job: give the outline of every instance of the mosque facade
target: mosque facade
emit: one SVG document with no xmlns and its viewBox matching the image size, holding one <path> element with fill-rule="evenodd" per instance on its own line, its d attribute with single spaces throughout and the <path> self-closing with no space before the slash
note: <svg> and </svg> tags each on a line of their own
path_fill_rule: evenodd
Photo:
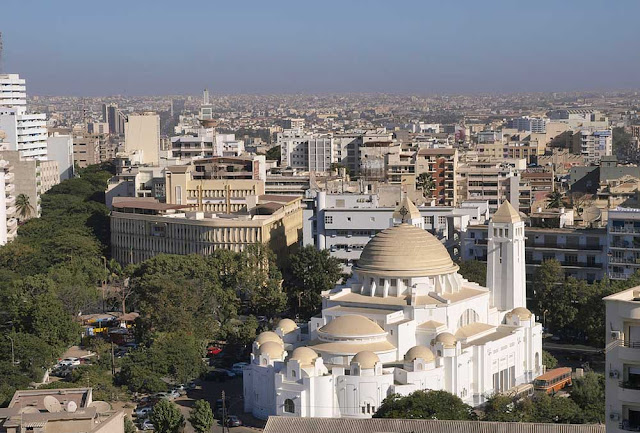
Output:
<svg viewBox="0 0 640 433">
<path fill-rule="evenodd" d="M 417 390 L 446 390 L 474 407 L 481 404 L 490 396 L 530 382 L 542 372 L 542 327 L 526 307 L 525 266 L 525 227 L 520 215 L 509 202 L 503 202 L 489 224 L 487 271 L 487 288 L 464 279 L 443 245 L 423 228 L 423 220 L 414 204 L 405 197 L 393 215 L 393 226 L 379 233 L 366 245 L 350 280 L 323 294 L 322 313 L 310 319 L 306 333 L 291 319 L 282 319 L 274 330 L 261 333 L 253 343 L 251 361 L 243 373 L 244 409 L 260 419 L 271 415 L 309 417 L 371 417 L 387 396 L 394 393 L 405 395 Z"/>
</svg>

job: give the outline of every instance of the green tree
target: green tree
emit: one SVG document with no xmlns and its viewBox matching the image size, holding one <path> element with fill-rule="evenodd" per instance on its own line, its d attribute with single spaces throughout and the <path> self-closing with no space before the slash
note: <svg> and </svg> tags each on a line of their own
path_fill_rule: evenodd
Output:
<svg viewBox="0 0 640 433">
<path fill-rule="evenodd" d="M 309 245 L 304 247 L 290 257 L 289 266 L 285 275 L 285 282 L 291 301 L 303 318 L 307 319 L 317 313 L 321 305 L 321 292 L 332 289 L 342 275 L 339 261 L 330 255 L 328 250 L 319 251 L 314 247 Z"/>
<path fill-rule="evenodd" d="M 557 360 L 552 354 L 545 350 L 543 350 L 542 353 L 542 365 L 544 365 L 545 366 L 547 370 L 554 369 L 558 365 L 558 361 Z"/>
<path fill-rule="evenodd" d="M 137 429 L 135 425 L 131 419 L 127 414 L 124 419 L 124 433 L 137 433 Z"/>
<path fill-rule="evenodd" d="M 382 404 L 374 415 L 375 418 L 398 418 L 421 419 L 456 420 L 469 420 L 473 419 L 472 408 L 466 404 L 458 397 L 445 391 L 437 391 L 431 390 L 427 391 L 419 390 L 403 397 L 398 394 L 393 394 L 384 399 Z"/>
<path fill-rule="evenodd" d="M 543 318 L 543 326 L 547 327 L 553 323 L 553 318 L 549 317 L 554 313 L 556 305 L 556 296 L 558 289 L 564 281 L 564 273 L 560 264 L 556 259 L 546 260 L 535 270 L 533 285 L 534 308 L 539 316 Z"/>
<path fill-rule="evenodd" d="M 565 206 L 563 199 L 563 195 L 558 191 L 556 190 L 548 194 L 547 199 L 547 204 L 548 208 L 560 208 Z"/>
<path fill-rule="evenodd" d="M 424 197 L 427 198 L 431 196 L 436 187 L 436 184 L 430 173 L 420 173 L 416 179 L 416 187 L 420 189 Z"/>
<path fill-rule="evenodd" d="M 185 420 L 178 407 L 173 403 L 165 399 L 162 399 L 155 405 L 149 418 L 157 433 L 179 433 L 185 424 Z"/>
<path fill-rule="evenodd" d="M 122 361 L 121 371 L 118 373 L 117 380 L 119 384 L 127 386 L 130 391 L 135 392 L 142 392 L 153 393 L 167 390 L 167 384 L 161 379 L 167 374 L 168 368 L 166 357 L 157 351 L 143 346 L 130 352 Z"/>
<path fill-rule="evenodd" d="M 531 399 L 525 399 L 517 401 L 510 397 L 505 395 L 495 394 L 488 399 L 484 407 L 484 421 L 509 422 L 530 422 L 532 416 L 533 406 Z"/>
<path fill-rule="evenodd" d="M 486 265 L 481 262 L 476 260 L 470 261 L 460 261 L 458 264 L 460 267 L 459 273 L 465 278 L 470 281 L 476 282 L 482 286 L 486 286 L 486 276 L 487 270 Z"/>
<path fill-rule="evenodd" d="M 580 408 L 572 399 L 555 396 L 551 396 L 545 393 L 538 393 L 535 397 L 533 408 L 533 413 L 532 422 L 545 423 L 574 424 L 579 424 L 584 423 L 584 417 Z"/>
<path fill-rule="evenodd" d="M 573 386 L 571 392 L 571 399 L 582 409 L 586 423 L 598 423 L 603 424 L 605 420 L 605 380 L 604 375 L 591 372 L 587 372 L 583 377 L 578 379 L 573 382 Z"/>
<path fill-rule="evenodd" d="M 212 426 L 214 422 L 214 418 L 212 410 L 210 404 L 205 400 L 200 399 L 196 401 L 193 407 L 190 412 L 189 421 L 193 427 L 196 433 L 206 433 L 210 431 Z"/>
<path fill-rule="evenodd" d="M 19 219 L 21 221 L 25 221 L 23 220 L 30 218 L 34 214 L 35 210 L 33 206 L 30 202 L 30 199 L 28 195 L 22 193 L 17 195 L 15 202 L 15 206 L 18 213 Z"/>
<path fill-rule="evenodd" d="M 281 158 L 281 145 L 277 145 L 272 147 L 266 152 L 266 159 L 269 160 L 274 160 L 279 162 Z"/>
<path fill-rule="evenodd" d="M 205 365 L 202 361 L 204 344 L 193 336 L 185 333 L 167 333 L 159 336 L 155 339 L 151 350 L 158 354 L 159 357 L 164 357 L 168 375 L 177 383 L 186 383 L 191 380 L 198 377 L 205 369 Z"/>
</svg>

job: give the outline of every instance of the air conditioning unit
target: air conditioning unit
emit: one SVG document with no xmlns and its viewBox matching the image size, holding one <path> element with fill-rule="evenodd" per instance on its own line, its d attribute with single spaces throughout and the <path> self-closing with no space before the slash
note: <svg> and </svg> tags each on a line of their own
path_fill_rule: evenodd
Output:
<svg viewBox="0 0 640 433">
<path fill-rule="evenodd" d="M 611 331 L 611 338 L 614 340 L 620 340 L 621 338 L 621 331 Z"/>
<path fill-rule="evenodd" d="M 610 370 L 609 375 L 610 378 L 618 379 L 619 377 L 619 372 L 616 370 Z"/>
<path fill-rule="evenodd" d="M 621 416 L 617 413 L 610 413 L 609 418 L 613 421 L 619 421 L 620 417 Z"/>
</svg>

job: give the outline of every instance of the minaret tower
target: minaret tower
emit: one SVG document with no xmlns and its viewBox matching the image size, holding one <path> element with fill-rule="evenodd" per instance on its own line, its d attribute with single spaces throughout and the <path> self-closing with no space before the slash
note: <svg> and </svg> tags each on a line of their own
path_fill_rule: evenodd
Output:
<svg viewBox="0 0 640 433">
<path fill-rule="evenodd" d="M 519 213 L 508 201 L 504 201 L 494 215 L 489 224 L 488 229 L 487 264 L 487 286 L 491 292 L 492 305 L 500 311 L 509 311 L 517 307 L 526 307 L 526 280 L 524 223 Z"/>
</svg>

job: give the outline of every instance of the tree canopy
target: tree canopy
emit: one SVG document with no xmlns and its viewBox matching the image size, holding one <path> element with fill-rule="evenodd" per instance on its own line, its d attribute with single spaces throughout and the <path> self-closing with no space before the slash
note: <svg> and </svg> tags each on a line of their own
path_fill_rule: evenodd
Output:
<svg viewBox="0 0 640 433">
<path fill-rule="evenodd" d="M 457 420 L 469 420 L 474 419 L 472 408 L 466 404 L 458 397 L 445 391 L 426 390 L 428 391 L 418 390 L 404 397 L 397 394 L 393 394 L 384 399 L 384 400 L 374 415 L 375 418 L 397 418 L 420 419 Z"/>
</svg>

